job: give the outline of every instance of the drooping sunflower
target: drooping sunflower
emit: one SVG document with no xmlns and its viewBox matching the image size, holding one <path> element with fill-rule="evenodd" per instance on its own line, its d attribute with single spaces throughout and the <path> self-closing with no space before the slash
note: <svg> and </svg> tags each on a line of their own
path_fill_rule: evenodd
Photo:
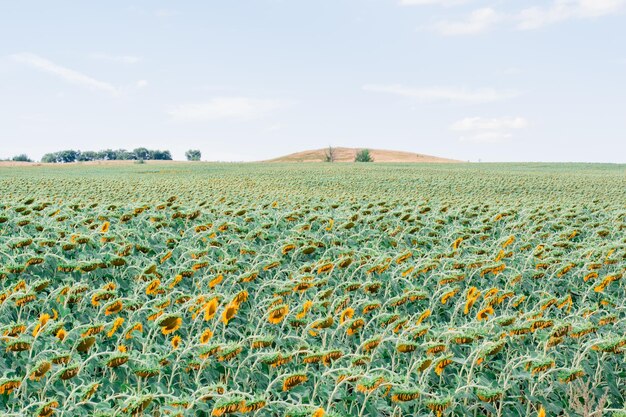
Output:
<svg viewBox="0 0 626 417">
<path fill-rule="evenodd" d="M 108 304 L 105 309 L 105 316 L 111 315 L 120 312 L 123 308 L 123 304 L 121 300 L 117 300 L 113 302 Z"/>
<path fill-rule="evenodd" d="M 296 386 L 301 384 L 307 381 L 308 377 L 304 374 L 290 374 L 285 377 L 283 381 L 283 391 L 288 391 L 295 387 Z"/>
<path fill-rule="evenodd" d="M 282 322 L 286 316 L 289 310 L 287 304 L 283 304 L 276 307 L 275 307 L 269 311 L 268 321 L 273 324 L 278 324 Z"/>
<path fill-rule="evenodd" d="M 204 316 L 204 320 L 207 321 L 213 318 L 215 315 L 217 311 L 219 304 L 218 299 L 219 298 L 215 297 L 208 302 L 203 306 Z"/>
<path fill-rule="evenodd" d="M 174 332 L 178 330 L 182 324 L 182 319 L 179 315 L 174 314 L 170 315 L 167 315 L 158 320 L 158 325 L 160 326 L 162 334 L 166 335 Z"/>
<path fill-rule="evenodd" d="M 222 314 L 222 321 L 224 325 L 228 325 L 229 321 L 232 320 L 237 313 L 239 308 L 239 305 L 233 302 L 229 302 L 231 303 L 227 304 Z"/>
<path fill-rule="evenodd" d="M 208 328 L 204 330 L 200 337 L 200 343 L 202 344 L 206 344 L 212 338 L 213 334 L 212 330 Z"/>
</svg>

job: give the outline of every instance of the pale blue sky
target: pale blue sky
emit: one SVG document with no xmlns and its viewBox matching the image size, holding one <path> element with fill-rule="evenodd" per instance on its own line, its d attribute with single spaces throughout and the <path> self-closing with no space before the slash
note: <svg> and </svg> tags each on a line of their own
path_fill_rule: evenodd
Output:
<svg viewBox="0 0 626 417">
<path fill-rule="evenodd" d="M 175 159 L 183 159 L 185 149 L 200 148 L 206 160 L 256 160 L 328 145 L 396 149 L 474 161 L 577 161 L 626 162 L 626 0 L 339 0 L 109 1 L 105 2 L 0 0 L 0 158 L 24 152 L 38 160 L 43 153 L 68 148 L 87 150 L 141 146 L 171 150 Z"/>
</svg>

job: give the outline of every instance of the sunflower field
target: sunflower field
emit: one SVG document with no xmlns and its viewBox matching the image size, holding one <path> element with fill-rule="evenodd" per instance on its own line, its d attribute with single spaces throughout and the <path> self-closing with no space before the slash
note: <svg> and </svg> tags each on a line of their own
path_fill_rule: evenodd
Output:
<svg viewBox="0 0 626 417">
<path fill-rule="evenodd" d="M 0 167 L 0 416 L 336 416 L 626 416 L 626 167 L 618 165 L 472 164 L 445 165 L 263 164 L 150 164 L 141 165 Z"/>
</svg>

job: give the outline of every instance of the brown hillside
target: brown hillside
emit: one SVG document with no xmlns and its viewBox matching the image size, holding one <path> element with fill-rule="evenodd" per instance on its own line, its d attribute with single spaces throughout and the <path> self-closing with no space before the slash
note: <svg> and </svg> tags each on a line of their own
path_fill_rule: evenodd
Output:
<svg viewBox="0 0 626 417">
<path fill-rule="evenodd" d="M 408 152 L 388 150 L 370 149 L 369 150 L 374 162 L 422 163 L 457 163 L 461 161 L 433 156 Z M 267 162 L 324 162 L 326 149 L 309 150 L 295 153 L 266 161 Z M 354 162 L 358 148 L 349 148 L 335 147 L 336 162 Z"/>
</svg>

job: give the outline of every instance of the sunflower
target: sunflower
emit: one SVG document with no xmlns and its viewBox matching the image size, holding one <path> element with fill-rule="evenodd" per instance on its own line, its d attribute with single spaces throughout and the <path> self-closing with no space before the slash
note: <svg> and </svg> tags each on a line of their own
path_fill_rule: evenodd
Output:
<svg viewBox="0 0 626 417">
<path fill-rule="evenodd" d="M 313 305 L 312 301 L 308 300 L 303 304 L 302 310 L 296 315 L 297 320 L 298 319 L 303 319 L 312 305 Z"/>
<path fill-rule="evenodd" d="M 221 416 L 225 414 L 231 414 L 235 413 L 242 408 L 245 407 L 245 400 L 238 398 L 233 399 L 222 399 L 216 403 L 211 414 L 211 416 L 217 417 Z"/>
<path fill-rule="evenodd" d="M 161 284 L 161 282 L 159 279 L 155 279 L 147 286 L 145 291 L 147 295 L 155 295 L 159 293 L 159 288 Z"/>
<path fill-rule="evenodd" d="M 56 401 L 49 401 L 49 402 L 41 406 L 37 409 L 37 414 L 35 414 L 39 417 L 48 417 L 52 416 L 55 412 L 55 410 L 59 405 L 60 404 Z"/>
<path fill-rule="evenodd" d="M 410 390 L 404 389 L 396 389 L 392 392 L 392 396 L 391 398 L 392 402 L 407 402 L 412 401 L 419 398 L 420 394 L 419 390 L 415 389 Z"/>
<path fill-rule="evenodd" d="M 476 317 L 477 317 L 477 320 L 480 321 L 487 320 L 490 314 L 491 316 L 494 312 L 494 309 L 491 307 L 489 306 L 479 311 Z"/>
<path fill-rule="evenodd" d="M 351 321 L 348 325 L 347 335 L 353 335 L 357 333 L 365 324 L 365 320 L 361 318 L 359 318 Z"/>
<path fill-rule="evenodd" d="M 181 337 L 178 335 L 177 335 L 172 338 L 171 343 L 173 350 L 177 350 L 180 345 L 182 341 Z"/>
<path fill-rule="evenodd" d="M 108 305 L 107 306 L 105 310 L 105 316 L 106 316 L 120 312 L 123 308 L 123 304 L 122 301 L 118 300 L 113 302 Z"/>
<path fill-rule="evenodd" d="M 319 408 L 315 410 L 311 416 L 312 417 L 324 417 L 325 415 L 326 414 L 324 409 L 323 408 Z"/>
<path fill-rule="evenodd" d="M 249 296 L 248 292 L 246 290 L 242 290 L 244 291 L 239 292 L 234 298 L 232 302 L 238 306 L 247 301 Z"/>
<path fill-rule="evenodd" d="M 442 296 L 440 302 L 441 300 L 441 304 L 444 305 L 448 302 L 448 300 L 454 296 L 459 290 L 457 287 L 456 289 L 449 291 Z"/>
<path fill-rule="evenodd" d="M 269 311 L 269 314 L 268 321 L 273 324 L 277 324 L 281 323 L 287 314 L 288 312 L 288 306 L 284 304 L 283 304 L 276 307 Z"/>
<path fill-rule="evenodd" d="M 426 406 L 432 411 L 436 413 L 437 417 L 442 416 L 443 412 L 448 408 L 451 403 L 452 399 L 448 397 L 441 399 L 431 399 L 426 402 Z"/>
<path fill-rule="evenodd" d="M 176 315 L 168 315 L 161 319 L 158 324 L 161 328 L 162 334 L 166 335 L 174 332 L 178 330 L 182 324 L 182 318 Z"/>
<path fill-rule="evenodd" d="M 45 375 L 51 368 L 52 365 L 51 362 L 46 361 L 42 361 L 35 365 L 34 369 L 30 372 L 29 379 L 38 381 L 42 379 Z"/>
<path fill-rule="evenodd" d="M 204 330 L 200 337 L 200 343 L 202 344 L 206 344 L 212 338 L 213 334 L 213 333 L 210 329 L 206 328 L 208 329 Z"/>
<path fill-rule="evenodd" d="M 82 397 L 83 401 L 86 401 L 92 397 L 96 392 L 100 386 L 100 384 L 98 383 L 92 383 L 86 390 Z"/>
<path fill-rule="evenodd" d="M 60 327 L 55 334 L 55 338 L 56 337 L 61 341 L 63 341 L 67 335 L 67 333 L 63 327 Z"/>
<path fill-rule="evenodd" d="M 20 387 L 21 383 L 21 379 L 2 379 L 4 380 L 0 380 L 0 395 L 7 394 L 5 395 L 10 395 L 15 389 Z"/>
<path fill-rule="evenodd" d="M 141 333 L 142 331 L 143 333 L 143 327 L 142 323 L 136 323 L 129 329 L 128 329 L 125 335 L 126 340 L 127 339 L 131 339 L 132 337 L 132 333 L 136 331 Z"/>
<path fill-rule="evenodd" d="M 239 308 L 239 304 L 234 303 L 234 301 L 228 304 L 227 304 L 222 314 L 222 321 L 224 325 L 228 325 L 229 321 L 232 320 L 237 313 Z"/>
<path fill-rule="evenodd" d="M 115 319 L 111 328 L 107 334 L 108 337 L 112 337 L 113 335 L 117 330 L 124 322 L 125 319 L 120 317 L 119 317 Z"/>
<path fill-rule="evenodd" d="M 220 274 L 214 278 L 209 282 L 208 286 L 212 289 L 214 288 L 223 281 L 223 277 L 224 278 L 222 274 Z"/>
<path fill-rule="evenodd" d="M 204 316 L 204 320 L 207 321 L 214 317 L 217 311 L 219 305 L 217 297 L 215 297 L 203 306 Z"/>
<path fill-rule="evenodd" d="M 239 412 L 244 413 L 252 413 L 266 406 L 266 401 L 261 399 L 250 401 L 245 401 L 243 405 L 240 406 L 239 411 Z"/>
<path fill-rule="evenodd" d="M 288 391 L 295 387 L 296 386 L 301 384 L 307 381 L 308 377 L 304 374 L 290 374 L 285 377 L 283 381 L 283 391 Z"/>
<path fill-rule="evenodd" d="M 37 337 L 37 335 L 41 329 L 45 326 L 50 318 L 50 314 L 42 313 L 39 318 L 39 322 L 33 331 L 32 335 Z"/>
<path fill-rule="evenodd" d="M 416 323 L 418 325 L 420 324 L 427 318 L 431 315 L 431 310 L 429 309 L 427 309 L 420 315 Z"/>
<path fill-rule="evenodd" d="M 354 313 L 354 309 L 350 308 L 346 308 L 341 314 L 340 319 L 340 323 L 342 324 L 347 320 L 353 317 Z"/>
<path fill-rule="evenodd" d="M 447 356 L 439 360 L 435 366 L 435 373 L 440 376 L 445 368 L 445 367 L 452 363 L 452 360 Z"/>
<path fill-rule="evenodd" d="M 179 274 L 177 275 L 176 275 L 171 283 L 170 282 L 169 288 L 172 289 L 179 284 L 182 279 L 183 279 L 183 275 Z"/>
</svg>

